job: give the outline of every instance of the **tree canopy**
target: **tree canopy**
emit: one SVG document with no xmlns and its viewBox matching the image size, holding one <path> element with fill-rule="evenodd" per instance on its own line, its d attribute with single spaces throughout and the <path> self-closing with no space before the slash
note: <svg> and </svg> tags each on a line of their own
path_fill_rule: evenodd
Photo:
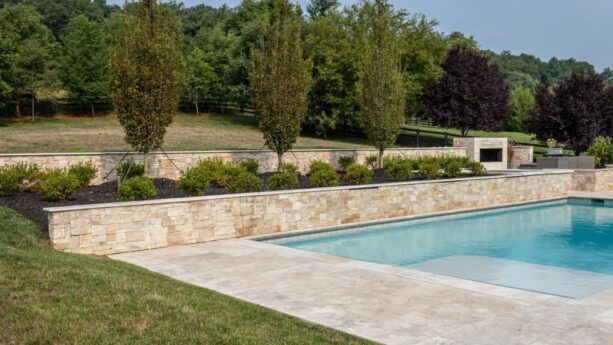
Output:
<svg viewBox="0 0 613 345">
<path fill-rule="evenodd" d="M 182 39 L 180 21 L 167 6 L 158 4 L 157 0 L 143 0 L 136 6 L 127 7 L 123 22 L 118 32 L 117 41 L 112 50 L 113 99 L 120 123 L 124 128 L 127 142 L 138 152 L 148 153 L 162 146 L 166 129 L 177 110 L 181 85 L 179 65 Z"/>
<path fill-rule="evenodd" d="M 510 92 L 503 75 L 498 66 L 490 63 L 488 59 L 476 50 L 460 48 L 453 48 L 449 53 L 443 65 L 444 74 L 440 82 L 427 88 L 423 96 L 423 103 L 426 116 L 440 126 L 459 129 L 464 136 L 471 130 L 499 130 L 510 114 L 509 104 Z"/>
</svg>

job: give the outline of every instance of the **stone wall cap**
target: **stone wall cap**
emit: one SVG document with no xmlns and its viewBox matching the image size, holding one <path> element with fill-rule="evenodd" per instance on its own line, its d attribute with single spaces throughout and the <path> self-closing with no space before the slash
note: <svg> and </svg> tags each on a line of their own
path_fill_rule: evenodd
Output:
<svg viewBox="0 0 613 345">
<path fill-rule="evenodd" d="M 529 176 L 536 176 L 572 174 L 574 170 L 568 170 L 556 169 L 554 170 L 492 170 L 489 172 L 498 175 L 490 176 L 473 177 L 458 179 L 448 179 L 387 183 L 366 185 L 303 189 L 280 191 L 272 191 L 249 193 L 217 195 L 196 197 L 192 197 L 125 202 L 119 202 L 99 204 L 79 205 L 43 208 L 43 210 L 50 213 L 61 212 L 107 208 L 141 206 L 155 205 L 213 200 L 225 199 L 246 198 L 262 196 L 281 195 L 304 193 L 311 193 L 340 191 L 363 190 L 394 187 L 399 186 L 429 184 L 439 184 L 459 182 L 467 182 L 479 180 L 485 180 L 505 178 L 515 178 Z"/>
<path fill-rule="evenodd" d="M 0 157 L 40 156 L 87 156 L 110 155 L 137 154 L 143 154 L 138 152 L 114 151 L 107 152 L 69 152 L 63 153 L 59 152 L 39 153 L 0 153 Z M 166 151 L 165 154 L 208 154 L 231 153 L 274 153 L 273 151 L 267 150 L 246 149 L 244 150 L 214 150 L 192 151 Z M 363 148 L 357 147 L 355 148 L 323 149 L 298 149 L 290 151 L 287 153 L 296 152 L 344 152 L 359 151 L 378 152 L 378 150 L 373 148 L 365 147 Z M 388 153 L 392 153 L 396 151 L 415 151 L 438 150 L 444 150 L 455 151 L 465 149 L 464 147 L 450 147 L 423 147 L 419 148 L 409 147 L 404 147 L 392 148 L 385 151 Z M 159 151 L 155 151 L 148 154 L 164 154 L 164 152 Z"/>
</svg>

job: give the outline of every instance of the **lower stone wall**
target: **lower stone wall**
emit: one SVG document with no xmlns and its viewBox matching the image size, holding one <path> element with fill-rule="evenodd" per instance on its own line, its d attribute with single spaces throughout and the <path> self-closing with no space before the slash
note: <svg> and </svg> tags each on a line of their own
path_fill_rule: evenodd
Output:
<svg viewBox="0 0 613 345">
<path fill-rule="evenodd" d="M 259 162 L 261 172 L 275 171 L 277 167 L 277 159 L 275 154 L 269 151 L 198 151 L 196 152 L 184 152 L 152 153 L 148 155 L 151 177 L 160 178 L 178 179 L 182 171 L 192 166 L 201 160 L 209 158 L 220 158 L 227 161 L 239 161 L 247 159 L 254 159 Z M 44 168 L 65 168 L 73 164 L 91 161 L 99 170 L 93 184 L 116 180 L 115 168 L 120 160 L 125 157 L 131 157 L 138 162 L 142 162 L 143 158 L 142 154 L 111 153 L 94 153 L 52 154 L 0 154 L 0 166 L 22 162 L 35 163 L 40 165 Z M 311 163 L 316 160 L 322 160 L 337 165 L 338 158 L 342 156 L 355 156 L 357 161 L 363 163 L 367 156 L 377 154 L 376 150 L 365 149 L 343 150 L 298 150 L 288 153 L 284 156 L 285 162 L 297 165 L 302 172 L 306 171 Z M 466 157 L 466 149 L 461 147 L 448 147 L 446 148 L 413 148 L 391 149 L 387 151 L 385 155 L 401 155 L 410 157 L 430 155 L 435 156 L 449 155 Z"/>
<path fill-rule="evenodd" d="M 578 191 L 585 191 L 596 192 L 609 191 L 613 190 L 613 169 L 607 169 L 575 170 L 573 174 L 573 190 Z"/>
<path fill-rule="evenodd" d="M 54 247 L 59 250 L 78 253 L 103 255 L 224 239 L 318 228 L 445 211 L 547 199 L 568 196 L 572 186 L 572 172 L 539 172 L 500 176 L 452 180 L 413 182 L 364 186 L 220 196 L 83 206 L 46 209 L 49 213 L 49 235 Z"/>
</svg>

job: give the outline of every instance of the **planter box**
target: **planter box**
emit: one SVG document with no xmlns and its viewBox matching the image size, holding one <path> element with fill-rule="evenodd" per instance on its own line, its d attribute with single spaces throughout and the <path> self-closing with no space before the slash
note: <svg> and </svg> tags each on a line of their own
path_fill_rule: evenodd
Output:
<svg viewBox="0 0 613 345">
<path fill-rule="evenodd" d="M 225 239 L 302 230 L 307 230 L 446 211 L 501 205 L 519 202 L 541 200 L 568 196 L 572 186 L 572 172 L 568 171 L 553 172 L 526 172 L 503 175 L 450 180 L 421 181 L 361 186 L 355 186 L 201 197 L 51 208 L 45 209 L 49 214 L 49 238 L 56 249 L 69 252 L 104 255 Z"/>
</svg>

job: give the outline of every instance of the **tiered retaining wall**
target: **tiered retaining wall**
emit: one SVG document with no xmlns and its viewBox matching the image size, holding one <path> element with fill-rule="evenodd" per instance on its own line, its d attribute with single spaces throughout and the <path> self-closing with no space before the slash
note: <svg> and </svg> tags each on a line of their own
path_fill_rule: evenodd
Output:
<svg viewBox="0 0 613 345">
<path fill-rule="evenodd" d="M 568 196 L 573 184 L 571 171 L 555 172 L 536 172 L 453 180 L 426 181 L 376 185 L 218 196 L 99 205 L 65 207 L 46 209 L 49 213 L 49 235 L 54 247 L 59 250 L 78 253 L 102 255 L 247 236 L 311 229 L 437 212 L 549 199 Z"/>
<path fill-rule="evenodd" d="M 182 171 L 194 165 L 200 160 L 217 157 L 225 160 L 238 162 L 247 159 L 254 159 L 258 161 L 262 172 L 274 171 L 277 167 L 277 159 L 275 153 L 268 151 L 247 151 L 208 151 L 186 152 L 152 153 L 148 156 L 150 167 L 150 176 L 156 178 L 178 179 Z M 91 161 L 98 169 L 98 175 L 92 183 L 96 184 L 116 180 L 115 168 L 120 160 L 125 157 L 127 153 L 76 153 L 72 154 L 60 153 L 44 153 L 40 154 L 0 154 L 0 166 L 22 162 L 35 163 L 40 165 L 44 168 L 65 168 L 73 164 Z M 342 156 L 355 156 L 358 162 L 363 162 L 367 156 L 377 154 L 377 150 L 365 149 L 341 150 L 297 150 L 287 153 L 284 157 L 285 162 L 297 165 L 302 172 L 306 171 L 311 163 L 316 160 L 321 160 L 331 163 L 336 166 L 338 158 Z M 449 147 L 445 148 L 413 148 L 391 149 L 387 151 L 386 155 L 400 155 L 411 157 L 431 155 L 436 156 L 448 155 L 459 156 L 466 156 L 466 148 L 458 147 Z M 126 157 L 132 157 L 135 161 L 142 162 L 143 158 L 142 154 L 131 153 Z"/>
</svg>

